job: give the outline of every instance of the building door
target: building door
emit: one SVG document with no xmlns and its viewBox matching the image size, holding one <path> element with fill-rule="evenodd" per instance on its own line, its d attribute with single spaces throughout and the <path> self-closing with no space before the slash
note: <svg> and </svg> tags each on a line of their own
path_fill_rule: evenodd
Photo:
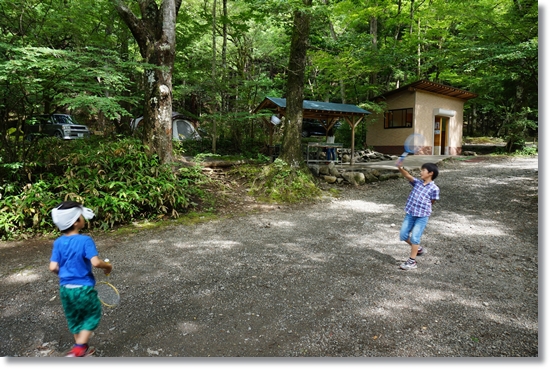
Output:
<svg viewBox="0 0 550 369">
<path fill-rule="evenodd" d="M 449 119 L 448 117 L 439 116 L 435 116 L 434 127 L 434 141 L 433 139 L 434 144 L 432 152 L 433 152 L 433 155 L 443 155 L 447 154 L 447 131 Z"/>
<path fill-rule="evenodd" d="M 441 148 L 440 150 L 441 154 L 439 155 L 444 155 L 448 154 L 447 143 L 447 130 L 448 122 L 449 118 L 443 117 L 441 119 Z"/>
<path fill-rule="evenodd" d="M 433 145 L 433 149 L 432 151 L 433 155 L 441 155 L 441 123 L 442 117 L 438 116 L 435 117 L 434 126 L 434 134 Z"/>
<path fill-rule="evenodd" d="M 451 125 L 451 119 L 456 116 L 456 111 L 452 110 L 444 109 L 440 108 L 436 108 L 434 111 L 434 126 L 433 128 L 434 132 L 433 149 L 432 151 L 433 155 L 449 155 L 450 150 L 449 147 L 449 136 L 453 137 L 454 133 L 451 131 L 451 127 L 455 126 L 456 122 Z"/>
</svg>

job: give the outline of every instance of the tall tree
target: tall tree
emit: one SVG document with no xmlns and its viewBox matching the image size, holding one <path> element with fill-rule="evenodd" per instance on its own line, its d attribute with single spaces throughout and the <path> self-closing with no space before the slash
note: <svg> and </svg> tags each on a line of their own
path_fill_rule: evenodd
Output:
<svg viewBox="0 0 550 369">
<path fill-rule="evenodd" d="M 158 155 L 162 163 L 172 162 L 172 76 L 175 56 L 176 34 L 176 21 L 182 0 L 161 0 L 160 5 L 154 0 L 137 0 L 141 14 L 141 19 L 137 17 L 123 0 L 111 0 L 121 18 L 131 31 L 139 47 L 141 55 L 148 65 L 145 70 L 144 75 L 145 100 L 144 105 L 144 142 L 151 150 Z"/>
<path fill-rule="evenodd" d="M 287 87 L 286 104 L 286 120 L 283 143 L 280 158 L 292 166 L 297 168 L 303 161 L 303 156 L 301 148 L 301 129 L 303 117 L 304 81 L 311 16 L 309 11 L 313 0 L 303 0 L 304 6 L 294 10 L 294 19 L 289 61 Z"/>
</svg>

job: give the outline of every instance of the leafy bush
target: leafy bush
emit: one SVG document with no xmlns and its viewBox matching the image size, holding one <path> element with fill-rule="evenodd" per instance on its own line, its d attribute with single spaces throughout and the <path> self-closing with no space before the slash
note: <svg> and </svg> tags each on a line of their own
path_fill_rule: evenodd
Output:
<svg viewBox="0 0 550 369">
<path fill-rule="evenodd" d="M 126 224 L 132 221 L 162 217 L 177 217 L 179 213 L 186 212 L 206 196 L 200 187 L 207 182 L 199 166 L 176 169 L 170 165 L 161 165 L 158 156 L 147 154 L 147 149 L 137 140 L 125 138 L 114 142 L 106 142 L 100 139 L 66 141 L 44 139 L 37 141 L 31 160 L 21 165 L 7 164 L 2 165 L 4 171 L 10 171 L 10 181 L 0 179 L 0 239 L 9 239 L 20 234 L 31 234 L 48 233 L 55 229 L 50 214 L 51 209 L 64 200 L 79 201 L 96 212 L 96 217 L 89 222 L 89 228 L 105 230 L 116 225 Z"/>
<path fill-rule="evenodd" d="M 538 155 L 538 145 L 533 145 L 531 146 L 523 146 L 523 148 L 510 152 L 505 148 L 500 148 L 496 150 L 495 155 L 499 155 L 520 156 L 533 156 Z"/>
<path fill-rule="evenodd" d="M 237 146 L 234 141 L 226 139 L 218 139 L 216 143 L 216 153 L 222 155 L 240 155 L 249 158 L 254 158 L 258 152 L 263 152 L 266 148 L 264 141 L 243 138 Z M 174 141 L 173 146 L 176 153 L 183 156 L 195 156 L 203 153 L 212 151 L 212 141 L 210 137 L 205 137 L 200 140 L 190 140 Z"/>
<path fill-rule="evenodd" d="M 245 179 L 250 187 L 249 194 L 255 196 L 262 200 L 269 202 L 293 203 L 310 200 L 316 198 L 321 194 L 321 190 L 316 186 L 313 176 L 307 167 L 294 168 L 281 159 L 275 159 L 274 163 L 267 165 L 244 165 L 232 170 L 232 174 L 240 176 Z"/>
<path fill-rule="evenodd" d="M 463 140 L 463 144 L 500 144 L 504 142 L 505 141 L 501 138 L 495 137 L 490 137 L 484 136 L 476 137 L 464 136 L 462 142 Z"/>
<path fill-rule="evenodd" d="M 519 156 L 533 156 L 538 155 L 538 145 L 534 145 L 532 146 L 527 146 L 523 148 L 524 149 L 520 151 L 516 151 L 515 154 Z"/>
</svg>

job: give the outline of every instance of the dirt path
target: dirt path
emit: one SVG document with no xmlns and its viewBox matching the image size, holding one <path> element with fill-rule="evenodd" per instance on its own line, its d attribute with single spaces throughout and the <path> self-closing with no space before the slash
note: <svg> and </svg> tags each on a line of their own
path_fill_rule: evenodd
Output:
<svg viewBox="0 0 550 369">
<path fill-rule="evenodd" d="M 122 304 L 115 310 L 105 310 L 104 317 L 91 342 L 97 349 L 97 356 L 116 357 L 327 357 L 538 357 L 538 158 L 444 162 L 437 181 L 442 193 L 422 241 L 429 253 L 419 259 L 417 271 L 399 271 L 398 264 L 407 257 L 408 249 L 397 239 L 409 185 L 400 179 L 343 190 L 342 197 L 301 207 L 271 207 L 268 211 L 194 225 L 139 232 L 123 237 L 106 236 L 95 238 L 102 257 L 111 259 L 115 267 L 111 279 L 122 292 Z M 59 302 L 57 277 L 47 271 L 52 241 L 0 242 L 0 355 L 11 357 L 58 357 L 73 344 Z"/>
</svg>

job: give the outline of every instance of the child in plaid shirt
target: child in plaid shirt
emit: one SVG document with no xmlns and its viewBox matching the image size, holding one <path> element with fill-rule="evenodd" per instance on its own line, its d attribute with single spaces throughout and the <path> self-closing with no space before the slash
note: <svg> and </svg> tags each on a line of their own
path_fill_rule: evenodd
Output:
<svg viewBox="0 0 550 369">
<path fill-rule="evenodd" d="M 432 204 L 439 199 L 440 190 L 438 186 L 433 182 L 438 175 L 438 169 L 435 163 L 426 163 L 421 166 L 420 179 L 415 178 L 411 175 L 399 164 L 398 168 L 401 174 L 410 182 L 412 189 L 408 197 L 405 209 L 406 214 L 400 232 L 400 240 L 405 242 L 410 245 L 410 255 L 407 261 L 400 265 L 401 270 L 417 269 L 416 257 L 424 254 L 428 251 L 420 245 L 420 240 L 432 211 Z"/>
</svg>

